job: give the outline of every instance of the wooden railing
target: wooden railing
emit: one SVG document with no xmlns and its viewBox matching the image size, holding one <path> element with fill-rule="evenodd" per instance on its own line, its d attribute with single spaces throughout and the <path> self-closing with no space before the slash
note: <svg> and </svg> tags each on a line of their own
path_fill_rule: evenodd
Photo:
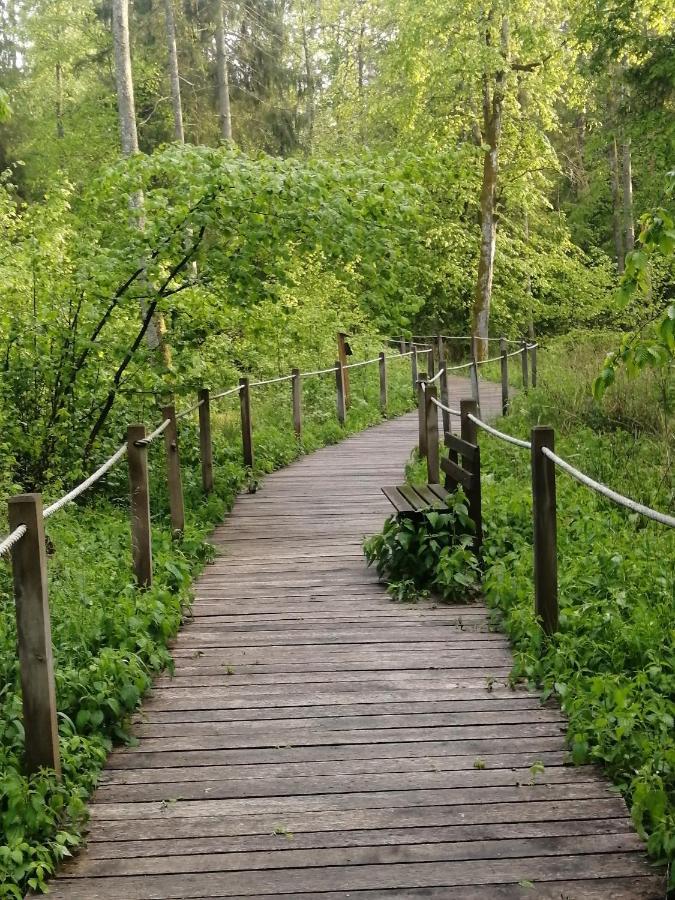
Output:
<svg viewBox="0 0 675 900">
<path fill-rule="evenodd" d="M 295 436 L 300 439 L 303 430 L 302 379 L 335 373 L 336 383 L 336 415 L 339 423 L 344 426 L 349 405 L 349 374 L 352 369 L 377 364 L 379 368 L 379 399 L 382 412 L 386 414 L 388 401 L 387 360 L 407 357 L 412 360 L 414 370 L 418 352 L 429 355 L 429 350 L 407 350 L 401 355 L 380 353 L 373 359 L 346 364 L 345 334 L 338 335 L 338 359 L 332 367 L 311 372 L 293 371 L 287 375 L 252 382 L 242 376 L 238 386 L 212 395 L 206 387 L 199 390 L 195 404 L 177 415 L 174 404 L 163 406 L 161 423 L 149 435 L 143 423 L 128 425 L 125 443 L 88 478 L 49 507 L 43 508 L 42 496 L 37 493 L 12 497 L 9 501 L 10 535 L 0 542 L 0 556 L 11 554 L 16 615 L 18 651 L 25 737 L 25 766 L 28 774 L 47 767 L 61 774 L 45 545 L 44 521 L 86 492 L 127 456 L 128 469 L 132 565 L 135 582 L 142 588 L 150 588 L 153 578 L 152 539 L 148 454 L 150 446 L 163 435 L 171 530 L 176 539 L 182 535 L 185 523 L 179 440 L 179 424 L 182 419 L 199 410 L 199 448 L 202 488 L 206 495 L 214 490 L 212 426 L 212 404 L 226 397 L 239 396 L 243 464 L 247 470 L 253 470 L 255 456 L 251 393 L 254 388 L 272 383 L 289 382 L 292 420 Z"/>
</svg>

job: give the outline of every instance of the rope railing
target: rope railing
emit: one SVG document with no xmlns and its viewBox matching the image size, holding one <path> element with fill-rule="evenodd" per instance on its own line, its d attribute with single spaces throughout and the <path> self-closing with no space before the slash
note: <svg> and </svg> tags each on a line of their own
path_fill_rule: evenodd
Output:
<svg viewBox="0 0 675 900">
<path fill-rule="evenodd" d="M 436 375 L 431 378 L 428 379 L 426 383 L 428 384 L 432 384 L 438 380 L 439 380 L 441 376 L 445 373 L 445 367 L 444 367 L 440 369 Z"/>
<path fill-rule="evenodd" d="M 612 501 L 616 504 L 655 521 L 670 527 L 675 527 L 675 518 L 666 514 L 651 508 L 619 493 L 575 468 L 547 447 L 543 447 L 541 452 L 557 466 L 575 480 L 588 488 Z"/>
<path fill-rule="evenodd" d="M 344 364 L 343 368 L 348 369 L 354 369 L 369 365 L 374 363 L 379 362 L 379 355 L 378 357 L 345 365 Z"/>
<path fill-rule="evenodd" d="M 43 518 L 46 519 L 53 515 L 68 504 L 72 502 L 85 492 L 98 481 L 122 459 L 127 452 L 127 446 L 123 445 L 93 473 L 86 479 L 58 500 L 43 510 Z"/>
<path fill-rule="evenodd" d="M 16 545 L 27 532 L 27 527 L 24 525 L 20 525 L 5 538 L 0 543 L 0 557 L 4 556 L 7 553 Z"/>
<path fill-rule="evenodd" d="M 492 435 L 506 442 L 525 449 L 531 449 L 531 443 L 500 431 L 477 417 L 470 413 L 467 418 L 483 430 Z"/>
<path fill-rule="evenodd" d="M 288 381 L 294 378 L 293 373 L 288 375 L 280 376 L 254 382 L 249 383 L 249 387 L 255 387 Z"/>
<path fill-rule="evenodd" d="M 216 400 L 224 398 L 231 395 L 240 393 L 242 389 L 242 385 L 238 385 L 237 387 L 233 388 L 223 391 L 211 396 L 211 400 Z"/>
<path fill-rule="evenodd" d="M 337 366 L 333 366 L 328 368 L 307 372 L 300 373 L 300 377 L 305 377 L 318 376 L 326 374 L 337 371 L 338 367 Z"/>
<path fill-rule="evenodd" d="M 452 408 L 444 404 L 435 397 L 431 397 L 431 402 L 437 407 L 451 415 L 458 417 L 462 416 L 461 415 L 461 411 Z"/>
<path fill-rule="evenodd" d="M 176 415 L 176 419 L 180 420 L 188 416 L 194 412 L 198 409 L 206 402 L 202 399 L 199 401 Z"/>
<path fill-rule="evenodd" d="M 136 447 L 147 447 L 157 439 L 168 428 L 171 423 L 171 419 L 167 418 L 152 432 L 148 436 L 137 439 L 134 443 Z"/>
</svg>

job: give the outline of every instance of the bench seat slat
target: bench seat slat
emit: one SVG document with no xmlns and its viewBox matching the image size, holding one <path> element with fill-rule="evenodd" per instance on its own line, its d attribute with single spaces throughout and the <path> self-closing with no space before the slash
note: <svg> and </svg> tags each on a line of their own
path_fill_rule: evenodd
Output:
<svg viewBox="0 0 675 900">
<path fill-rule="evenodd" d="M 428 484 L 413 484 L 412 486 L 414 490 L 420 497 L 422 502 L 422 508 L 440 508 L 444 505 L 441 499 L 433 492 Z"/>
<path fill-rule="evenodd" d="M 398 513 L 410 514 L 416 512 L 416 508 L 412 506 L 408 500 L 402 495 L 397 487 L 394 486 L 390 487 L 383 487 L 382 491 L 392 505 Z"/>
</svg>

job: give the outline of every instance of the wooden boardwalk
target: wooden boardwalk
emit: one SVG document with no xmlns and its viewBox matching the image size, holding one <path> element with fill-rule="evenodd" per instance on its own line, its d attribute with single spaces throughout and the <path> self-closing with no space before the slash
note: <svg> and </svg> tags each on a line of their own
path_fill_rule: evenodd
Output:
<svg viewBox="0 0 675 900">
<path fill-rule="evenodd" d="M 325 449 L 267 478 L 258 494 L 239 498 L 233 513 L 214 535 L 220 555 L 197 583 L 194 617 L 175 642 L 176 675 L 159 679 L 137 724 L 138 746 L 113 752 L 92 805 L 89 845 L 52 884 L 52 900 L 177 900 L 181 898 L 392 898 L 464 900 L 631 898 L 663 898 L 663 882 L 648 866 L 621 799 L 593 769 L 564 767 L 564 722 L 558 710 L 543 707 L 535 695 L 506 686 L 512 660 L 505 637 L 489 630 L 483 605 L 405 607 L 392 602 L 363 562 L 361 537 L 378 529 L 389 509 L 379 487 L 397 482 L 416 437 L 416 419 L 408 415 Z M 537 760 L 546 766 L 540 775 L 530 769 Z"/>
</svg>

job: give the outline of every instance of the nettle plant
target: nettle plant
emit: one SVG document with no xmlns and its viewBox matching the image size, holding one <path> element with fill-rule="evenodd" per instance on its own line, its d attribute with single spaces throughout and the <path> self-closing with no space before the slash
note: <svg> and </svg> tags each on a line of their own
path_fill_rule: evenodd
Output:
<svg viewBox="0 0 675 900">
<path fill-rule="evenodd" d="M 379 577 L 388 584 L 387 590 L 395 599 L 405 602 L 412 602 L 429 597 L 432 592 L 447 602 L 464 601 L 476 593 L 479 587 L 479 561 L 473 550 L 475 526 L 469 515 L 466 498 L 461 489 L 448 496 L 446 509 L 425 511 L 417 518 L 391 516 L 386 520 L 382 532 L 366 540 L 363 549 L 369 565 L 375 564 Z"/>
</svg>

